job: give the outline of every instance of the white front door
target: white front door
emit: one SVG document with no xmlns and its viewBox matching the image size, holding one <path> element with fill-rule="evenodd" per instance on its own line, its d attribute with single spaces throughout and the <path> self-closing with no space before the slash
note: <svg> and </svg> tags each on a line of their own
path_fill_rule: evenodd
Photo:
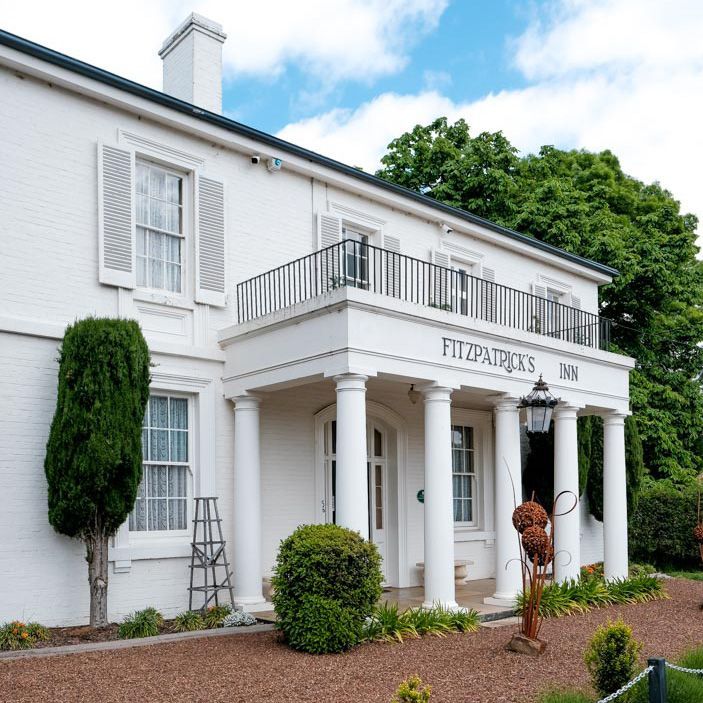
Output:
<svg viewBox="0 0 703 703">
<path fill-rule="evenodd" d="M 386 495 L 387 475 L 387 435 L 384 429 L 371 420 L 367 425 L 367 467 L 369 503 L 368 507 L 370 540 L 376 544 L 382 559 L 382 570 L 385 582 L 387 578 L 386 560 L 387 556 L 386 526 L 387 518 L 387 499 Z M 336 524 L 336 420 L 325 422 L 324 429 L 325 497 L 323 508 L 326 522 Z"/>
</svg>

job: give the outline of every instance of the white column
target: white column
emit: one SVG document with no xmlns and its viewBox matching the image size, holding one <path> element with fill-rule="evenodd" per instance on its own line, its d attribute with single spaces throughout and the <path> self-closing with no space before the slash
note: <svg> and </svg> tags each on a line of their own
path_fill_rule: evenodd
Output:
<svg viewBox="0 0 703 703">
<path fill-rule="evenodd" d="M 336 478 L 336 490 L 335 503 L 337 524 L 359 532 L 363 538 L 369 539 L 367 454 L 366 439 L 366 375 L 346 374 L 335 377 L 337 400 Z"/>
<path fill-rule="evenodd" d="M 563 512 L 574 506 L 574 499 L 578 501 L 573 510 L 555 518 L 554 546 L 555 550 L 554 577 L 557 582 L 579 578 L 581 565 L 580 550 L 580 508 L 577 431 L 577 408 L 567 405 L 556 407 L 554 414 L 554 498 L 564 491 L 570 492 L 559 498 L 555 513 Z"/>
<path fill-rule="evenodd" d="M 250 606 L 265 602 L 262 592 L 261 525 L 260 448 L 260 399 L 253 396 L 241 396 L 233 399 L 235 403 L 234 416 L 234 511 L 233 572 L 235 602 L 246 609 Z"/>
<path fill-rule="evenodd" d="M 424 608 L 437 603 L 449 608 L 456 608 L 454 572 L 454 539 L 451 434 L 451 388 L 435 386 L 423 389 L 425 417 L 424 435 L 425 445 L 424 498 Z"/>
<path fill-rule="evenodd" d="M 625 439 L 624 428 L 625 414 L 613 413 L 603 417 L 604 432 L 603 457 L 603 514 L 604 546 L 604 566 L 605 578 L 609 580 L 628 577 L 628 540 L 627 517 Z"/>
<path fill-rule="evenodd" d="M 520 561 L 519 536 L 512 523 L 512 515 L 516 506 L 522 502 L 522 487 L 519 412 L 516 398 L 506 397 L 498 401 L 494 409 L 495 415 L 495 457 L 494 472 L 495 494 L 495 555 L 496 590 L 493 597 L 486 599 L 486 603 L 509 606 L 514 604 L 516 595 L 522 590 L 522 571 Z"/>
</svg>

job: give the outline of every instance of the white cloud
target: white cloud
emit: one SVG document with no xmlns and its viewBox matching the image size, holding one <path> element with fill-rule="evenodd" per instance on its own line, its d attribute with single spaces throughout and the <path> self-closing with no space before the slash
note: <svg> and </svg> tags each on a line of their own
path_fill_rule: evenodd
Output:
<svg viewBox="0 0 703 703">
<path fill-rule="evenodd" d="M 285 126 L 280 136 L 374 172 L 389 141 L 418 123 L 425 124 L 441 114 L 453 120 L 464 116 L 474 132 L 501 130 L 523 152 L 533 151 L 543 144 L 554 144 L 565 148 L 610 149 L 619 156 L 625 171 L 645 181 L 658 180 L 682 201 L 683 208 L 703 218 L 703 193 L 699 174 L 703 157 L 703 130 L 699 127 L 703 108 L 703 42 L 703 2 L 680 0 L 674 5 L 646 0 L 564 0 L 551 6 L 550 11 L 513 43 L 514 61 L 529 81 L 527 88 L 490 94 L 474 102 L 456 103 L 434 90 L 414 95 L 383 94 L 352 111 L 337 110 Z"/>
<path fill-rule="evenodd" d="M 449 0 L 261 0 L 149 0 L 123 0 L 118 3 L 103 3 L 85 0 L 26 0 L 25 2 L 3 3 L 3 28 L 114 72 L 158 88 L 161 83 L 161 62 L 156 54 L 163 41 L 191 11 L 198 12 L 222 24 L 228 36 L 223 52 L 226 75 L 277 76 L 291 63 L 329 85 L 342 80 L 369 80 L 398 71 L 406 64 L 408 50 L 419 37 L 435 28 Z"/>
</svg>

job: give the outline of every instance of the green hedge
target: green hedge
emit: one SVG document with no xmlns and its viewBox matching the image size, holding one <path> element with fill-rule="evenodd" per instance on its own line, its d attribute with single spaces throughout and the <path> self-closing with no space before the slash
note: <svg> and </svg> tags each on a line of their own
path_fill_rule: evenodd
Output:
<svg viewBox="0 0 703 703">
<path fill-rule="evenodd" d="M 631 561 L 651 563 L 661 567 L 688 567 L 700 565 L 700 555 L 698 546 L 693 538 L 692 531 L 697 522 L 697 489 L 694 485 L 687 487 L 676 487 L 665 481 L 659 481 L 650 485 L 641 491 L 637 506 L 630 516 L 629 525 L 629 543 L 630 557 Z"/>
<path fill-rule="evenodd" d="M 308 525 L 300 527 L 281 544 L 272 581 L 274 606 L 278 617 L 278 626 L 292 647 L 313 653 L 344 651 L 358 642 L 365 619 L 370 616 L 381 594 L 381 561 L 376 547 L 357 533 L 335 525 Z"/>
</svg>

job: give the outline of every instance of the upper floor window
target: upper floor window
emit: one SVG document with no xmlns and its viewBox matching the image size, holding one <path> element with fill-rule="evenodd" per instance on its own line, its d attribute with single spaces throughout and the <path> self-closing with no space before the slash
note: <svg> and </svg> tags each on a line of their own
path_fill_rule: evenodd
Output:
<svg viewBox="0 0 703 703">
<path fill-rule="evenodd" d="M 184 246 L 183 217 L 183 177 L 177 174 L 148 163 L 138 161 L 136 165 L 136 186 L 137 264 L 137 286 L 176 293 L 183 293 L 183 268 Z"/>
<path fill-rule="evenodd" d="M 143 423 L 142 436 L 143 474 L 134 508 L 129 519 L 129 531 L 160 531 L 183 530 L 188 529 L 187 518 L 189 458 L 188 398 L 163 395 L 152 395 L 149 399 Z"/>
<path fill-rule="evenodd" d="M 454 522 L 472 525 L 476 524 L 475 503 L 477 493 L 474 448 L 474 431 L 472 427 L 461 425 L 453 425 L 451 430 L 452 454 L 453 504 L 453 512 Z"/>
</svg>

